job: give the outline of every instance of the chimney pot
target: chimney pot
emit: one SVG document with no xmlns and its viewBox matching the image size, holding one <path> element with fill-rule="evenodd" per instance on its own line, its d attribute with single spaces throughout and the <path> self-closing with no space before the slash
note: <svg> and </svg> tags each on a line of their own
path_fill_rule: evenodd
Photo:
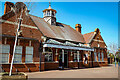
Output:
<svg viewBox="0 0 120 80">
<path fill-rule="evenodd" d="M 77 31 L 81 33 L 81 27 L 82 29 L 81 24 L 77 24 L 75 25 L 76 31 Z"/>
<path fill-rule="evenodd" d="M 4 10 L 4 14 L 9 13 L 7 12 L 11 11 L 11 7 L 15 6 L 14 5 L 13 3 L 9 2 L 5 2 L 4 6 L 5 4 Z"/>
</svg>

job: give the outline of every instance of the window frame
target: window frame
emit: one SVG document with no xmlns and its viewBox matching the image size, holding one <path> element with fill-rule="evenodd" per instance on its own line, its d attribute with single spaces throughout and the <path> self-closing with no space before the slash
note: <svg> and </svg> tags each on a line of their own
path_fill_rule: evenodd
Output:
<svg viewBox="0 0 120 80">
<path fill-rule="evenodd" d="M 94 52 L 94 61 L 97 61 L 97 54 L 98 53 Z"/>
<path fill-rule="evenodd" d="M 78 55 L 77 51 L 73 53 L 73 58 L 74 56 L 73 60 L 74 62 L 78 62 L 77 55 Z M 83 61 L 81 59 L 81 55 L 79 51 L 79 61 Z M 76 54 L 76 58 L 75 60 L 75 56 Z"/>
<path fill-rule="evenodd" d="M 104 53 L 102 51 L 101 55 L 102 53 L 102 61 L 104 61 Z"/>
<path fill-rule="evenodd" d="M 21 49 L 21 53 L 16 53 L 16 49 L 15 49 L 15 53 L 14 60 L 16 59 L 15 56 L 17 55 L 21 55 L 21 57 L 20 61 L 14 61 L 12 62 L 16 64 L 22 63 L 22 56 L 23 50 L 23 46 L 18 46 L 17 44 L 16 48 L 18 47 L 22 48 Z"/>
<path fill-rule="evenodd" d="M 100 51 L 98 54 L 98 61 L 100 61 Z"/>
<path fill-rule="evenodd" d="M 34 54 L 34 47 L 33 46 L 26 46 L 26 49 L 25 49 L 26 51 L 25 51 L 25 63 L 33 63 L 33 54 Z M 27 60 L 26 58 L 28 57 L 26 57 L 27 55 L 31 55 L 32 56 L 32 62 Z M 29 54 L 27 53 L 27 48 L 32 48 L 32 54 Z M 27 60 L 27 61 L 26 60 Z"/>
<path fill-rule="evenodd" d="M 10 45 L 8 44 L 0 44 L 1 52 L 0 51 L 1 57 L 0 55 L 1 59 L 2 59 L 1 62 L 2 64 L 6 64 L 9 63 L 9 59 L 10 49 Z M 3 52 L 3 46 L 9 46 L 6 48 L 9 48 L 8 52 Z M 2 56 L 5 54 L 9 55 L 7 56 L 9 57 L 4 57 L 8 59 L 5 61 L 7 62 L 3 61 L 2 57 L 3 58 Z M 6 51 L 6 50 L 5 49 L 5 51 Z"/>
<path fill-rule="evenodd" d="M 51 49 L 51 52 L 47 51 L 46 52 L 46 48 L 44 53 L 45 59 L 46 59 L 46 56 L 45 55 L 50 54 L 52 55 L 52 60 L 50 61 L 48 57 L 47 55 L 47 61 L 45 60 L 45 62 L 49 62 L 53 62 L 53 50 L 51 48 L 47 47 L 50 51 Z M 49 55 L 49 57 L 50 57 L 50 56 Z M 49 61 L 48 61 L 48 60 L 49 60 Z"/>
</svg>

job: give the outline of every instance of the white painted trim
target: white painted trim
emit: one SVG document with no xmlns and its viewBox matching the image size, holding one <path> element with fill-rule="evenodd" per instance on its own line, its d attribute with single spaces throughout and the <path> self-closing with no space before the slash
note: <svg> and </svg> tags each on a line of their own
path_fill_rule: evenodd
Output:
<svg viewBox="0 0 120 80">
<path fill-rule="evenodd" d="M 90 44 L 96 34 L 96 32 L 94 32 L 94 34 L 90 40 L 89 42 Z"/>
<path fill-rule="evenodd" d="M 93 41 L 102 42 L 103 42 L 105 41 L 93 39 Z"/>
<path fill-rule="evenodd" d="M 55 61 L 55 63 L 58 63 L 58 61 Z"/>
<path fill-rule="evenodd" d="M 90 62 L 109 62 L 107 61 L 87 61 Z"/>
<path fill-rule="evenodd" d="M 55 61 L 51 61 L 53 62 L 43 62 L 46 63 L 59 63 Z"/>
<path fill-rule="evenodd" d="M 62 45 L 50 44 L 44 44 L 43 47 L 52 47 L 57 48 L 68 49 L 81 50 L 90 51 L 94 51 L 94 49 L 92 48 L 86 49 L 88 48 L 84 48 L 72 46 L 66 46 Z"/>
<path fill-rule="evenodd" d="M 18 23 L 16 22 L 9 21 L 1 19 L 0 18 L 0 22 L 8 23 L 9 24 L 18 25 Z M 23 24 L 21 24 L 21 26 L 29 28 L 38 29 L 37 27 L 29 25 Z"/>
<path fill-rule="evenodd" d="M 78 61 L 68 61 L 71 62 L 76 62 Z M 83 62 L 84 61 L 80 61 L 78 62 Z"/>
</svg>

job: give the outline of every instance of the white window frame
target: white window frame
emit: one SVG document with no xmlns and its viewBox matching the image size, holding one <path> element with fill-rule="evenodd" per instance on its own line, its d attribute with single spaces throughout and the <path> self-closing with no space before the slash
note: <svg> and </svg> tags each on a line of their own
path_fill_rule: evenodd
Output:
<svg viewBox="0 0 120 80">
<path fill-rule="evenodd" d="M 74 53 L 74 60 L 72 61 L 77 62 L 78 61 L 77 58 L 77 53 Z"/>
<path fill-rule="evenodd" d="M 21 46 L 16 46 L 14 59 L 14 63 L 22 63 L 22 54 L 23 47 Z M 21 59 L 20 59 L 19 58 L 20 56 Z M 19 62 L 18 59 L 19 59 L 20 60 Z M 16 59 L 16 57 L 17 57 L 17 58 Z M 19 57 L 18 57 L 18 56 L 19 56 Z"/>
<path fill-rule="evenodd" d="M 104 61 L 104 53 L 102 51 L 102 61 Z"/>
<path fill-rule="evenodd" d="M 97 54 L 98 53 L 94 52 L 94 61 L 97 61 Z"/>
<path fill-rule="evenodd" d="M 33 63 L 33 54 L 34 50 L 33 46 L 26 46 L 26 50 L 25 59 L 25 63 Z M 32 57 L 32 60 L 30 61 L 27 59 L 29 55 L 30 56 Z M 30 48 L 31 48 L 31 49 L 30 50 Z M 30 52 L 29 53 L 29 51 L 30 51 Z"/>
<path fill-rule="evenodd" d="M 5 44 L 0 44 L 0 52 L 1 50 L 0 55 L 0 63 L 9 63 L 9 57 L 10 49 L 10 45 L 5 45 L 7 44 L 3 45 Z M 2 59 L 4 54 L 4 56 L 7 55 L 6 59 L 8 60 L 2 61 L 5 59 Z M 3 49 L 6 47 L 6 50 Z"/>
<path fill-rule="evenodd" d="M 47 61 L 44 62 L 53 62 L 53 56 L 53 52 L 51 48 L 48 48 L 52 51 L 50 52 L 45 50 L 44 55 L 45 53 L 45 59 L 46 57 L 47 55 Z M 50 55 L 48 54 L 51 54 L 52 56 L 52 60 L 49 59 Z"/>
<path fill-rule="evenodd" d="M 78 54 L 76 51 L 74 54 L 74 60 L 72 61 L 77 62 L 78 62 L 78 56 L 77 58 Z M 79 51 L 79 61 L 81 61 L 81 55 Z"/>
<path fill-rule="evenodd" d="M 98 54 L 98 61 L 100 61 L 100 51 Z"/>
</svg>

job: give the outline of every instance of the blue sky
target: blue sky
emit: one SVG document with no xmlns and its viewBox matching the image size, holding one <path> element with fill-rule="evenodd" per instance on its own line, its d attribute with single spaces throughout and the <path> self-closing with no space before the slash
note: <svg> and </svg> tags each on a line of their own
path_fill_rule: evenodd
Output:
<svg viewBox="0 0 120 80">
<path fill-rule="evenodd" d="M 103 38 L 107 45 L 108 45 L 113 42 L 116 43 L 118 43 L 118 2 L 52 2 L 51 5 L 52 8 L 58 11 L 56 15 L 58 23 L 59 22 L 70 25 L 71 27 L 75 28 L 75 24 L 81 24 L 82 26 L 82 34 L 88 33 L 93 31 L 96 29 L 94 28 L 99 28 L 101 32 L 101 34 Z M 35 2 L 33 3 L 27 4 L 29 11 L 30 9 L 30 14 L 40 17 L 43 17 L 43 13 L 42 11 L 47 8 L 48 8 L 49 4 L 48 2 Z M 2 6 L 2 13 L 0 15 L 1 16 L 3 15 L 4 7 L 4 1 L 3 3 L 0 7 Z"/>
</svg>

